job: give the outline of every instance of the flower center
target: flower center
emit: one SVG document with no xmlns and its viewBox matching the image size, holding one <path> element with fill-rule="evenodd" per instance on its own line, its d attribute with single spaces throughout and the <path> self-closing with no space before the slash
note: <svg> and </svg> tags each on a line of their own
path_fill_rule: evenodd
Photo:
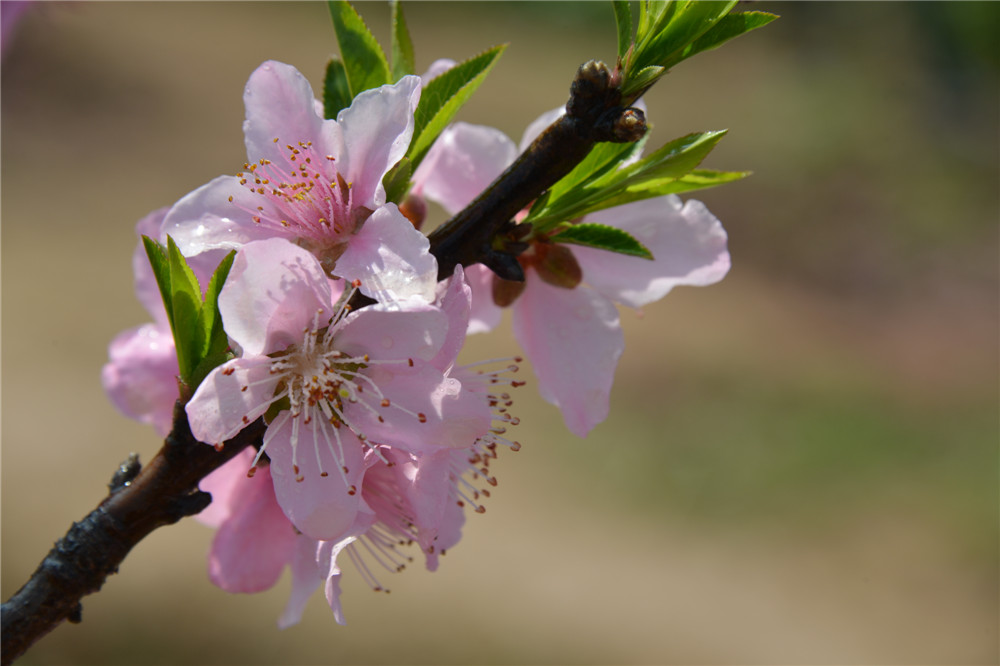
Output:
<svg viewBox="0 0 1000 666">
<path fill-rule="evenodd" d="M 299 142 L 295 145 L 287 144 L 281 152 L 283 158 L 279 164 L 264 158 L 253 164 L 244 164 L 244 171 L 237 174 L 240 184 L 262 200 L 257 206 L 249 207 L 236 203 L 237 207 L 250 215 L 254 224 L 268 229 L 277 236 L 290 238 L 318 257 L 328 272 L 346 247 L 345 243 L 361 226 L 372 211 L 352 203 L 352 187 L 336 169 L 334 156 L 321 155 L 314 150 L 311 142 Z M 279 145 L 279 137 L 273 140 Z"/>
<path fill-rule="evenodd" d="M 350 471 L 343 465 L 343 442 L 340 433 L 341 426 L 349 428 L 361 443 L 374 450 L 381 460 L 382 454 L 348 414 L 350 405 L 371 413 L 379 422 L 384 422 L 381 410 L 392 409 L 405 413 L 419 423 L 427 422 L 426 415 L 394 403 L 384 394 L 370 372 L 372 368 L 385 366 L 414 367 L 413 359 L 391 360 L 375 360 L 368 355 L 352 356 L 335 348 L 336 334 L 343 326 L 349 307 L 346 303 L 357 289 L 357 283 L 342 295 L 337 312 L 325 327 L 316 314 L 312 327 L 305 330 L 302 343 L 274 356 L 269 374 L 279 376 L 280 380 L 270 403 L 287 404 L 288 416 L 292 421 L 292 465 L 296 480 L 303 481 L 298 464 L 298 451 L 303 428 L 309 427 L 316 447 L 316 458 L 322 477 L 328 476 L 319 453 L 321 446 L 327 447 L 344 476 Z M 272 432 L 270 428 L 265 435 L 258 457 L 265 451 Z M 351 494 L 357 491 L 351 486 Z"/>
</svg>

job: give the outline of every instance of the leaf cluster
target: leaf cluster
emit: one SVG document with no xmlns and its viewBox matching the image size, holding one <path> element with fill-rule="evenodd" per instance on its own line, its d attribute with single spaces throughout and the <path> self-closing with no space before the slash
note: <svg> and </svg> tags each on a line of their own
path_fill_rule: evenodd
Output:
<svg viewBox="0 0 1000 666">
<path fill-rule="evenodd" d="M 167 236 L 167 247 L 144 235 L 142 240 L 163 300 L 168 319 L 174 338 L 178 360 L 181 398 L 188 397 L 210 371 L 230 358 L 229 344 L 218 307 L 218 298 L 235 256 L 235 251 L 229 253 L 220 263 L 211 277 L 203 298 L 197 278 L 173 240 Z"/>
<path fill-rule="evenodd" d="M 632 34 L 632 14 L 629 0 L 614 0 L 613 4 L 618 32 L 618 55 L 623 75 L 622 94 L 624 99 L 631 101 L 638 98 L 673 66 L 700 52 L 711 50 L 736 37 L 767 24 L 778 17 L 774 14 L 759 11 L 733 12 L 737 0 L 640 0 L 639 5 L 639 16 L 634 38 Z"/>
<path fill-rule="evenodd" d="M 327 65 L 323 97 L 325 117 L 334 119 L 361 92 L 398 81 L 405 76 L 415 74 L 414 50 L 400 1 L 391 2 L 391 40 L 388 58 L 355 9 L 345 0 L 329 0 L 328 5 L 342 56 L 331 58 Z M 462 62 L 426 83 L 416 110 L 414 132 L 405 157 L 383 179 L 388 201 L 399 203 L 407 193 L 412 175 L 436 139 L 482 83 L 507 46 L 501 44 Z"/>
</svg>

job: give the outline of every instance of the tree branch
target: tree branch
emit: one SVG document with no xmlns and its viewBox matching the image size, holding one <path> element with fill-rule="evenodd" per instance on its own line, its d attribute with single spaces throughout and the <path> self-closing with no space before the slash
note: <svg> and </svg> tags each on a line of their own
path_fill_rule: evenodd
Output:
<svg viewBox="0 0 1000 666">
<path fill-rule="evenodd" d="M 212 501 L 209 494 L 198 490 L 198 482 L 249 445 L 260 441 L 265 427 L 260 420 L 248 426 L 219 450 L 196 440 L 191 433 L 182 402 L 175 406 L 174 426 L 159 453 L 143 468 L 134 453 L 122 464 L 109 485 L 110 495 L 80 522 L 74 523 L 65 536 L 57 542 L 24 586 L 2 605 L 2 665 L 9 665 L 39 639 L 64 621 L 81 622 L 81 597 L 99 591 L 109 575 L 115 572 L 133 547 L 155 529 L 200 512 Z"/>
<path fill-rule="evenodd" d="M 197 441 L 191 433 L 182 401 L 175 406 L 174 427 L 158 454 L 143 468 L 134 453 L 118 468 L 109 485 L 109 496 L 56 543 L 26 584 L 2 606 L 2 666 L 7 666 L 43 636 L 64 621 L 81 622 L 83 596 L 99 591 L 108 576 L 116 571 L 132 548 L 153 530 L 200 512 L 212 501 L 210 495 L 197 489 L 199 481 L 251 444 L 259 443 L 265 427 L 261 419 L 248 426 L 219 450 Z M 477 199 L 430 235 L 431 250 L 439 262 L 439 279 L 449 277 L 457 264 L 484 263 L 508 281 L 525 279 L 516 256 L 524 248 L 499 238 L 515 215 L 581 162 L 597 141 L 629 142 L 638 140 L 647 130 L 641 110 L 619 107 L 621 99 L 617 82 L 604 64 L 592 60 L 580 67 L 572 84 L 566 114 L 544 131 Z"/>
<path fill-rule="evenodd" d="M 458 264 L 465 266 L 482 262 L 506 280 L 524 281 L 524 274 L 515 256 L 525 248 L 512 244 L 497 246 L 496 239 L 517 213 L 566 175 L 582 161 L 597 142 L 636 142 L 647 130 L 642 110 L 620 107 L 619 82 L 603 63 L 591 60 L 580 67 L 572 84 L 565 114 L 551 125 L 485 190 L 469 205 L 430 234 L 431 252 L 438 260 L 439 280 L 450 276 Z"/>
</svg>

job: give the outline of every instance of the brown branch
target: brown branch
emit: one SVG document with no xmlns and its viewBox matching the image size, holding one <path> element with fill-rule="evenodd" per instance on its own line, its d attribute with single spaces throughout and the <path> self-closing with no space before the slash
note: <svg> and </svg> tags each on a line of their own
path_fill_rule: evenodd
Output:
<svg viewBox="0 0 1000 666">
<path fill-rule="evenodd" d="M 224 445 L 220 451 L 195 439 L 191 433 L 182 404 L 178 403 L 175 409 L 174 428 L 155 457 L 142 469 L 134 453 L 113 476 L 109 496 L 80 522 L 74 523 L 65 536 L 57 542 L 25 585 L 2 606 L 2 665 L 10 664 L 39 639 L 64 621 L 81 622 L 81 597 L 99 591 L 107 577 L 116 571 L 131 549 L 155 529 L 200 512 L 212 501 L 209 494 L 198 490 L 198 482 L 249 445 L 260 441 L 264 428 L 262 421 L 253 423 Z"/>
<path fill-rule="evenodd" d="M 504 279 L 521 281 L 525 278 L 515 256 L 522 249 L 514 245 L 497 247 L 496 239 L 517 213 L 566 175 L 582 161 L 596 143 L 604 141 L 635 142 L 646 132 L 645 118 L 640 110 L 620 107 L 621 97 L 617 79 L 602 62 L 590 61 L 580 67 L 572 84 L 565 114 L 551 125 L 485 190 L 469 205 L 430 234 L 431 251 L 438 260 L 440 280 L 450 276 L 458 264 L 465 266 L 483 262 Z"/>
<path fill-rule="evenodd" d="M 99 591 L 109 575 L 115 573 L 131 549 L 155 529 L 200 512 L 212 501 L 210 495 L 198 490 L 198 482 L 250 444 L 259 443 L 265 427 L 261 419 L 247 427 L 219 451 L 196 440 L 191 434 L 182 402 L 175 407 L 174 428 L 155 457 L 142 469 L 134 453 L 113 476 L 108 497 L 56 543 L 26 584 L 2 606 L 2 666 L 10 664 L 39 639 L 64 621 L 81 622 L 83 596 Z M 616 80 L 604 64 L 593 61 L 581 66 L 572 85 L 566 114 L 545 130 L 513 164 L 472 203 L 430 235 L 431 250 L 439 262 L 439 278 L 449 277 L 457 264 L 485 263 L 505 279 L 523 280 L 516 243 L 497 241 L 516 214 L 583 161 L 595 143 L 603 141 L 629 142 L 638 140 L 647 129 L 641 110 L 623 108 Z"/>
</svg>

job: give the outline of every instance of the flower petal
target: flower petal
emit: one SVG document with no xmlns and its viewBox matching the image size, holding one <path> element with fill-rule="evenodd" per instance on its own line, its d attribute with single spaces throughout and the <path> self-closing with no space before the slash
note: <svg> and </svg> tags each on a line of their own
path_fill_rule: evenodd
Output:
<svg viewBox="0 0 1000 666">
<path fill-rule="evenodd" d="M 301 418 L 293 418 L 284 410 L 271 424 L 265 436 L 265 449 L 271 460 L 271 471 L 277 500 L 288 518 L 301 532 L 315 539 L 329 540 L 342 538 L 354 523 L 359 506 L 361 484 L 364 475 L 363 444 L 346 428 L 336 429 L 323 419 L 314 419 L 308 424 L 300 424 Z M 337 451 L 337 459 L 331 451 Z"/>
<path fill-rule="evenodd" d="M 430 362 L 435 367 L 446 373 L 454 364 L 465 342 L 469 321 L 471 300 L 472 296 L 470 287 L 466 284 L 462 267 L 458 264 L 451 278 L 439 284 L 437 289 L 438 295 L 437 302 L 442 312 L 447 318 L 447 333 L 439 351 Z"/>
<path fill-rule="evenodd" d="M 449 214 L 457 213 L 483 191 L 516 157 L 517 151 L 512 141 L 502 132 L 491 127 L 475 125 L 459 122 L 445 128 L 426 155 L 413 177 L 413 191 L 441 204 Z"/>
<path fill-rule="evenodd" d="M 429 251 L 429 242 L 426 236 L 416 230 L 394 204 L 387 204 L 374 212 L 350 241 L 345 251 L 337 261 L 335 273 L 349 281 L 360 280 L 362 293 L 381 302 L 392 302 L 418 297 L 428 301 L 433 300 L 437 281 L 437 261 Z"/>
<path fill-rule="evenodd" d="M 264 357 L 234 359 L 212 370 L 201 383 L 185 407 L 192 433 L 200 441 L 214 445 L 228 440 L 266 412 L 272 401 L 279 377 L 271 373 L 271 359 Z"/>
<path fill-rule="evenodd" d="M 596 292 L 583 286 L 568 290 L 546 284 L 532 271 L 527 271 L 527 287 L 514 305 L 513 329 L 516 338 L 530 359 L 539 382 L 539 391 L 543 398 L 560 407 L 567 427 L 575 434 L 583 438 L 598 423 L 605 419 L 609 410 L 609 395 L 617 362 L 624 348 L 623 336 L 614 304 Z"/>
<path fill-rule="evenodd" d="M 307 79 L 293 66 L 274 61 L 266 61 L 251 74 L 244 92 L 246 115 L 244 130 L 248 158 L 251 164 L 265 158 L 277 163 L 284 163 L 285 158 L 282 152 L 287 144 L 296 145 L 300 142 L 314 142 L 319 139 L 324 119 L 316 113 L 313 91 Z"/>
<path fill-rule="evenodd" d="M 253 464 L 254 452 L 252 448 L 246 448 L 229 461 L 206 476 L 198 483 L 199 490 L 210 493 L 212 497 L 210 505 L 195 516 L 196 520 L 210 527 L 217 527 L 227 520 L 238 507 L 238 495 L 237 490 L 240 486 L 239 480 L 246 477 L 248 471 Z"/>
<path fill-rule="evenodd" d="M 415 76 L 405 76 L 396 83 L 360 93 L 348 108 L 340 111 L 336 121 L 343 131 L 345 151 L 337 165 L 338 170 L 347 180 L 351 187 L 352 207 L 374 208 L 385 203 L 385 192 L 381 182 L 384 174 L 404 156 L 411 140 L 414 126 L 414 113 L 421 93 L 420 78 Z"/>
<path fill-rule="evenodd" d="M 345 414 L 352 426 L 356 427 L 373 441 L 399 447 L 414 453 L 430 451 L 443 447 L 456 448 L 468 447 L 491 426 L 492 414 L 488 406 L 482 399 L 463 386 L 459 380 L 443 376 L 441 372 L 429 365 L 419 363 L 411 372 L 394 374 L 377 366 L 371 368 L 369 374 L 391 406 L 371 410 L 357 404 L 345 404 Z"/>
<path fill-rule="evenodd" d="M 301 619 L 306 604 L 311 596 L 323 581 L 324 573 L 317 561 L 319 551 L 322 547 L 321 543 L 304 535 L 299 535 L 296 543 L 295 550 L 290 566 L 292 573 L 292 588 L 289 599 L 278 621 L 279 628 L 284 629 L 298 623 Z"/>
<path fill-rule="evenodd" d="M 639 307 L 662 298 L 674 287 L 680 285 L 704 286 L 720 281 L 730 269 L 730 259 L 727 249 L 727 236 L 721 224 L 700 201 L 690 200 L 683 205 L 678 197 L 673 195 L 635 202 L 587 215 L 585 221 L 613 226 L 627 231 L 649 248 L 654 256 L 652 261 L 592 248 L 574 246 L 572 251 L 583 271 L 585 282 L 604 295 L 631 307 Z"/>
<path fill-rule="evenodd" d="M 245 476 L 238 480 L 231 502 L 237 507 L 216 533 L 209 556 L 209 578 L 221 589 L 235 593 L 252 593 L 268 589 L 276 583 L 284 567 L 293 558 L 297 536 L 291 524 L 282 512 L 275 498 L 268 467 L 259 467 L 253 478 Z"/>
<path fill-rule="evenodd" d="M 226 332 L 240 345 L 246 355 L 269 354 L 302 342 L 303 330 L 317 321 L 328 321 L 333 314 L 329 281 L 315 257 L 307 251 L 283 239 L 269 239 L 248 244 L 238 252 L 219 298 L 219 306 Z"/>
<path fill-rule="evenodd" d="M 171 431 L 173 408 L 178 396 L 177 378 L 179 370 L 174 341 L 168 326 L 164 324 L 147 324 L 124 331 L 114 338 L 109 347 L 109 361 L 102 370 L 102 383 L 113 405 L 125 415 L 143 423 L 153 425 L 162 437 Z"/>
<path fill-rule="evenodd" d="M 230 250 L 238 248 L 244 244 L 273 236 L 273 232 L 254 224 L 247 210 L 255 210 L 258 205 L 270 203 L 239 184 L 239 179 L 234 176 L 219 176 L 180 199 L 168 212 L 162 224 L 162 235 L 171 235 L 184 257 L 190 257 L 212 249 Z"/>
<path fill-rule="evenodd" d="M 447 335 L 448 317 L 438 308 L 421 303 L 410 310 L 391 310 L 378 305 L 369 306 L 348 315 L 344 323 L 335 336 L 334 345 L 337 350 L 352 356 L 363 356 L 367 354 L 377 361 L 429 360 L 439 351 Z"/>
<path fill-rule="evenodd" d="M 496 305 L 493 299 L 492 285 L 495 273 L 483 264 L 474 264 L 466 269 L 465 278 L 471 290 L 471 308 L 468 332 L 470 334 L 490 331 L 498 325 L 502 318 L 502 308 Z"/>
</svg>

